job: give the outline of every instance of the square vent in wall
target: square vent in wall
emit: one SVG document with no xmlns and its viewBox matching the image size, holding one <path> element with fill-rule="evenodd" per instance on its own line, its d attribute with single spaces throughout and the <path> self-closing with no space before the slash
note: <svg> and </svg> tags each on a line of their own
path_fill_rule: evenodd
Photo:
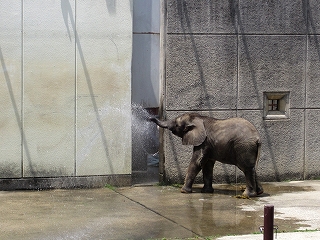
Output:
<svg viewBox="0 0 320 240">
<path fill-rule="evenodd" d="M 290 96 L 290 92 L 264 92 L 264 119 L 268 120 L 289 119 L 290 115 L 289 107 L 290 103 L 289 104 Z"/>
</svg>

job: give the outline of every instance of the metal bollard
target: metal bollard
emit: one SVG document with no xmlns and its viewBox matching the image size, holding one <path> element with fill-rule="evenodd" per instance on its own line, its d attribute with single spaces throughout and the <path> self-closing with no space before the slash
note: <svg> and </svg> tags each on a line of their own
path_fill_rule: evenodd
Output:
<svg viewBox="0 0 320 240">
<path fill-rule="evenodd" d="M 272 240 L 275 238 L 273 238 L 274 220 L 274 206 L 272 205 L 265 205 L 264 208 L 264 227 L 263 236 L 264 236 L 263 240 Z"/>
</svg>

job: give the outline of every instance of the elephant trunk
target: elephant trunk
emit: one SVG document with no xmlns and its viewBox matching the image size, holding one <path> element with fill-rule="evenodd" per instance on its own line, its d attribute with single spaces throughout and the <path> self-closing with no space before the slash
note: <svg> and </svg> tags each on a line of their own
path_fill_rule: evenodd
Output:
<svg viewBox="0 0 320 240">
<path fill-rule="evenodd" d="M 160 127 L 164 128 L 168 128 L 169 126 L 169 121 L 161 121 L 158 119 L 154 117 L 150 117 L 152 118 L 149 118 L 149 120 L 155 123 Z"/>
</svg>

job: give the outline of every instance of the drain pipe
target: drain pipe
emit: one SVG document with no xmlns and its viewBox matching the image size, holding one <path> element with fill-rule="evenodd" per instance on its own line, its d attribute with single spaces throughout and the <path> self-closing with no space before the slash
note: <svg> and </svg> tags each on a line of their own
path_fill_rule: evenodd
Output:
<svg viewBox="0 0 320 240">
<path fill-rule="evenodd" d="M 263 240 L 272 240 L 275 238 L 273 238 L 274 220 L 274 206 L 272 205 L 265 205 L 264 208 L 264 227 L 263 236 L 264 236 Z"/>
</svg>

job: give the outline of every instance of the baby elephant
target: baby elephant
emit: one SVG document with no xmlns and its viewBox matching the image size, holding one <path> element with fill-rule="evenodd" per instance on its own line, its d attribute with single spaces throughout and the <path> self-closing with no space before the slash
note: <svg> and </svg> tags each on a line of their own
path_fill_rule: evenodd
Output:
<svg viewBox="0 0 320 240">
<path fill-rule="evenodd" d="M 149 120 L 154 122 L 159 126 L 163 128 L 167 128 L 175 135 L 182 138 L 182 145 L 194 145 L 191 161 L 188 167 L 184 185 L 181 190 L 182 193 L 191 193 L 194 181 L 197 174 L 202 170 L 203 174 L 204 187 L 202 188 L 202 192 L 209 193 L 213 192 L 212 184 L 213 176 L 213 168 L 215 161 L 235 165 L 244 172 L 246 180 L 246 188 L 242 195 L 249 197 L 254 197 L 263 193 L 263 189 L 257 178 L 256 167 L 259 157 L 261 145 L 259 134 L 254 126 L 246 120 L 241 118 L 233 118 L 221 120 L 204 116 L 194 113 L 186 113 L 172 120 L 165 121 L 161 121 L 155 118 Z"/>
</svg>

